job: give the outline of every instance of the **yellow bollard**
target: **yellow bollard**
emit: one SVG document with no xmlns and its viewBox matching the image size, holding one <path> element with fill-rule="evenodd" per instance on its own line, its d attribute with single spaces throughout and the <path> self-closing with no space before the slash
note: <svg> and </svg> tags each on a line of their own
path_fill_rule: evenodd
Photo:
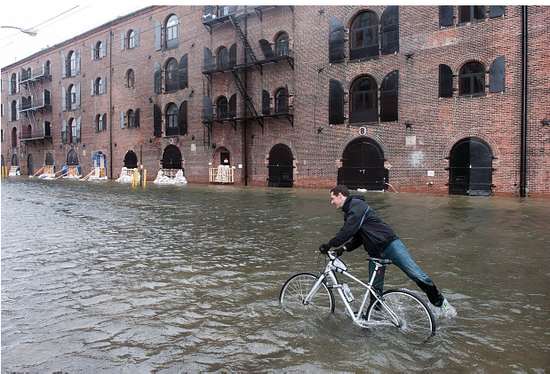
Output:
<svg viewBox="0 0 550 374">
<path fill-rule="evenodd" d="M 143 187 L 146 187 L 146 175 L 147 173 L 145 167 L 143 170 L 143 184 L 142 182 Z"/>
<path fill-rule="evenodd" d="M 138 186 L 138 171 L 139 170 L 135 169 L 133 174 L 132 183 L 132 187 Z"/>
</svg>

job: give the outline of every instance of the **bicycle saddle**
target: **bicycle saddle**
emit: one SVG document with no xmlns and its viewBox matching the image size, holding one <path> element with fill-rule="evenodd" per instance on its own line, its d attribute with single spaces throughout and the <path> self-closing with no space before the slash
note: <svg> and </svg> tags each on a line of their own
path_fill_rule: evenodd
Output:
<svg viewBox="0 0 550 374">
<path fill-rule="evenodd" d="M 383 259 L 371 257 L 369 258 L 367 258 L 367 260 L 372 261 L 376 263 L 378 263 L 382 265 L 387 265 L 392 264 L 392 261 L 389 259 Z"/>
</svg>

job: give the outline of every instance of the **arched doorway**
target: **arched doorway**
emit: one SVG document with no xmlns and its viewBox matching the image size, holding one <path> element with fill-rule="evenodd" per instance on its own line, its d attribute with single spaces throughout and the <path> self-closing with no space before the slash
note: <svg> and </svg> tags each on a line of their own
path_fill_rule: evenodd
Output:
<svg viewBox="0 0 550 374">
<path fill-rule="evenodd" d="M 293 156 L 289 147 L 283 144 L 276 144 L 271 150 L 269 156 L 269 165 L 268 163 L 269 174 L 268 183 L 269 187 L 293 187 Z"/>
<path fill-rule="evenodd" d="M 137 156 L 134 151 L 128 150 L 130 151 L 127 151 L 124 157 L 123 164 L 124 162 L 123 166 L 129 169 L 134 169 L 138 167 L 138 161 Z"/>
<path fill-rule="evenodd" d="M 54 165 L 54 161 L 53 156 L 49 151 L 46 155 L 45 160 L 45 165 L 52 166 Z"/>
<path fill-rule="evenodd" d="M 30 176 L 34 175 L 34 158 L 32 154 L 29 154 L 27 158 L 27 162 L 28 174 Z"/>
<path fill-rule="evenodd" d="M 76 151 L 72 150 L 70 150 L 67 156 L 67 160 L 66 164 L 69 166 L 75 166 L 79 165 L 78 155 L 77 155 Z"/>
<path fill-rule="evenodd" d="M 488 145 L 481 139 L 472 137 L 465 138 L 456 143 L 451 150 L 449 161 L 449 194 L 464 195 L 490 195 L 492 186 L 492 165 L 493 155 Z"/>
<path fill-rule="evenodd" d="M 92 167 L 106 168 L 107 163 L 106 162 L 106 155 L 99 151 L 94 154 L 92 158 Z"/>
<path fill-rule="evenodd" d="M 13 154 L 11 160 L 11 166 L 19 166 L 19 161 L 18 156 L 17 154 Z"/>
<path fill-rule="evenodd" d="M 338 184 L 346 185 L 350 189 L 357 189 L 361 188 L 369 190 L 384 190 L 387 186 L 388 180 L 388 175 L 384 165 L 385 158 L 382 149 L 376 141 L 370 138 L 362 137 L 354 140 L 348 144 L 343 153 L 342 164 L 338 171 Z"/>
<path fill-rule="evenodd" d="M 182 169 L 182 155 L 180 151 L 176 146 L 172 145 L 168 145 L 163 152 L 163 156 L 161 161 L 162 169 Z"/>
</svg>

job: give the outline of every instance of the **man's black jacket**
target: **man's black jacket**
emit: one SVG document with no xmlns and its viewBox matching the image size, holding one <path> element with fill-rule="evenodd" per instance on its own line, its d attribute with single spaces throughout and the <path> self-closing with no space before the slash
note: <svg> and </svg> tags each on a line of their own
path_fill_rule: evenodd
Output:
<svg viewBox="0 0 550 374">
<path fill-rule="evenodd" d="M 366 250 L 370 256 L 376 256 L 397 238 L 394 232 L 390 226 L 380 219 L 370 206 L 364 201 L 364 197 L 359 195 L 353 195 L 347 197 L 341 209 L 344 213 L 344 225 L 328 243 L 333 247 L 338 247 L 345 244 L 348 251 L 351 251 L 363 244 Z"/>
</svg>

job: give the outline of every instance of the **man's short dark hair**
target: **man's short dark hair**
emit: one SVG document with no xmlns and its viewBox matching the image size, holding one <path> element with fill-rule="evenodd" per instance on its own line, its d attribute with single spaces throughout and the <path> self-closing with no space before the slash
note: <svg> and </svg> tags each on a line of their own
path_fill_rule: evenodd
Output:
<svg viewBox="0 0 550 374">
<path fill-rule="evenodd" d="M 341 192 L 343 196 L 350 196 L 350 193 L 348 189 L 345 185 L 337 185 L 337 186 L 331 189 L 330 192 L 335 195 L 337 195 Z"/>
</svg>

